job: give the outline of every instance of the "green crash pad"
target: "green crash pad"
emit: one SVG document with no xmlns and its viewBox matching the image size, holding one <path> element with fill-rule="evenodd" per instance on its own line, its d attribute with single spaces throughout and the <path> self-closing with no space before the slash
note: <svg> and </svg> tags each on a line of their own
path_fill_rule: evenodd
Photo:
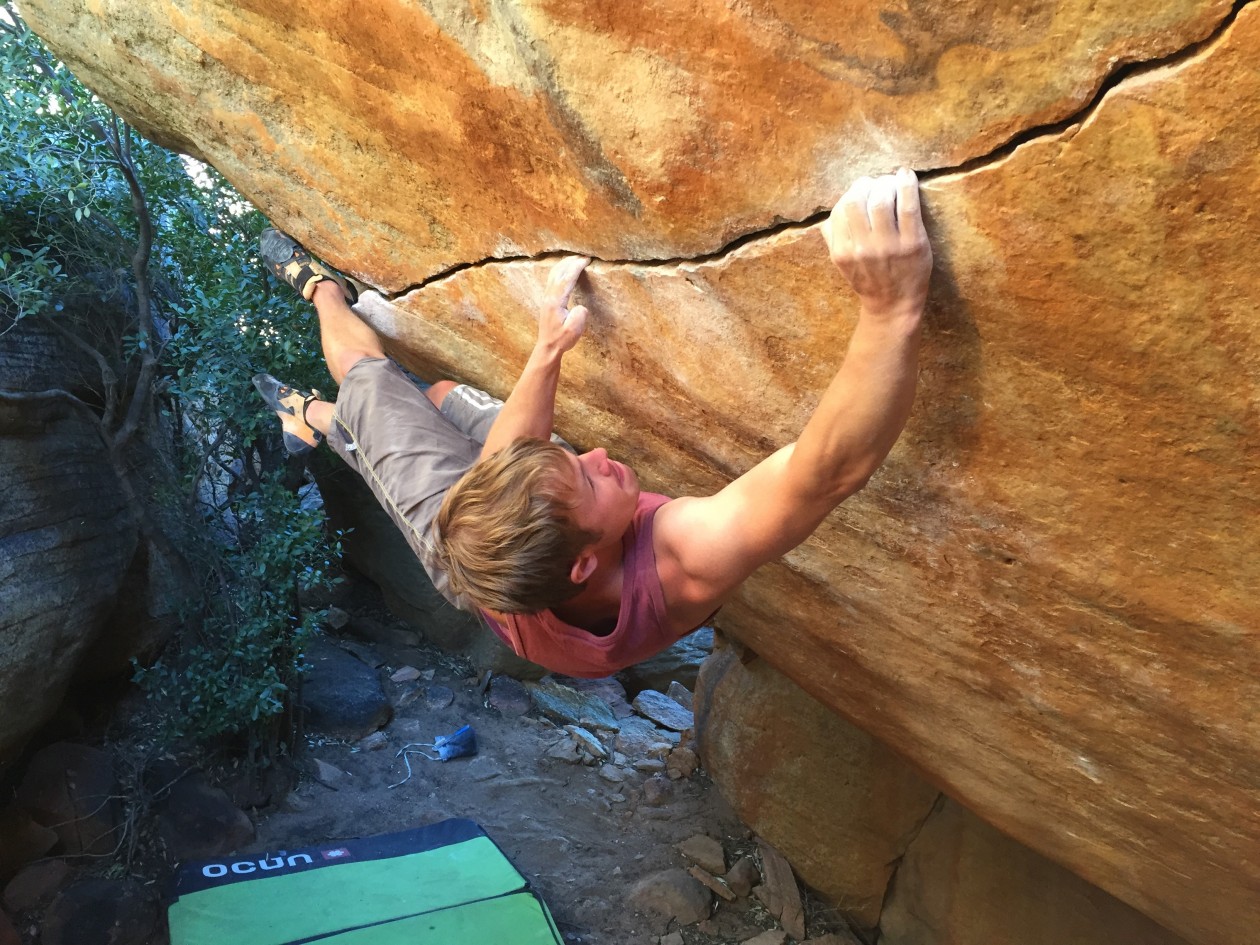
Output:
<svg viewBox="0 0 1260 945">
<path fill-rule="evenodd" d="M 183 864 L 176 873 L 168 911 L 171 945 L 298 945 L 302 943 L 335 943 L 341 945 L 448 945 L 453 942 L 492 942 L 504 945 L 561 945 L 561 939 L 544 903 L 481 828 L 469 820 L 452 820 L 408 831 L 262 855 Z"/>
</svg>

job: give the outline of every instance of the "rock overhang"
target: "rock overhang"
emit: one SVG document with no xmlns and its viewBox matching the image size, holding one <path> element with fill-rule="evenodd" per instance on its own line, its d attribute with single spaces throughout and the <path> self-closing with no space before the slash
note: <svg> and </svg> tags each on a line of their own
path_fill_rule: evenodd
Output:
<svg viewBox="0 0 1260 945">
<path fill-rule="evenodd" d="M 505 392 L 532 341 L 533 305 L 553 253 L 597 255 L 584 294 L 594 314 L 588 336 L 567 363 L 559 419 L 572 441 L 608 445 L 662 492 L 711 491 L 796 434 L 838 362 L 852 306 L 810 226 L 852 175 L 908 164 L 925 172 L 925 203 L 938 257 L 915 416 L 885 468 L 805 546 L 754 577 L 722 622 L 815 696 L 882 737 L 984 817 L 1197 942 L 1224 940 L 1244 926 L 1250 820 L 1259 793 L 1255 614 L 1258 333 L 1248 251 L 1260 235 L 1256 211 L 1256 16 L 1246 3 L 1026 5 L 989 17 L 981 5 L 802 22 L 789 4 L 704 12 L 695 42 L 669 42 L 687 24 L 593 6 L 494 4 L 481 19 L 450 4 L 387 10 L 383 21 L 441 62 L 426 86 L 421 58 L 354 33 L 346 4 L 329 6 L 300 37 L 280 26 L 279 6 L 256 2 L 189 6 L 165 27 L 134 4 L 109 27 L 137 70 L 112 79 L 63 50 L 85 79 L 142 126 L 205 156 L 283 225 L 387 294 L 364 309 L 410 365 Z M 367 118 L 313 135 L 324 102 L 364 102 Z M 51 35 L 73 16 L 29 3 L 32 22 Z M 834 41 L 841 25 L 867 43 L 864 57 Z M 212 81 L 236 62 L 255 85 Z M 736 57 L 717 39 L 744 35 L 753 52 Z M 157 42 L 167 28 L 179 38 L 166 65 Z M 411 140 L 424 119 L 444 131 L 429 142 Z"/>
</svg>

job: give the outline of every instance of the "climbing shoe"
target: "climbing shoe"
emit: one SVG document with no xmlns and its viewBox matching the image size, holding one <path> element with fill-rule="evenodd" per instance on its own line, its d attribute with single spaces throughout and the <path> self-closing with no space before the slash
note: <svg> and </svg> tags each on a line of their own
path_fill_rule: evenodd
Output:
<svg viewBox="0 0 1260 945">
<path fill-rule="evenodd" d="M 313 296 L 315 287 L 320 281 L 329 280 L 337 284 L 342 290 L 348 304 L 353 305 L 358 299 L 358 290 L 351 281 L 312 257 L 305 248 L 283 232 L 270 227 L 263 230 L 260 236 L 260 249 L 263 260 L 274 275 L 294 288 L 305 300 L 310 301 Z"/>
<path fill-rule="evenodd" d="M 284 444 L 289 453 L 298 455 L 310 452 L 323 440 L 323 435 L 306 421 L 306 410 L 311 402 L 319 399 L 319 391 L 307 392 L 285 385 L 269 374 L 259 373 L 252 378 L 254 385 L 268 406 L 277 414 L 282 424 Z"/>
</svg>

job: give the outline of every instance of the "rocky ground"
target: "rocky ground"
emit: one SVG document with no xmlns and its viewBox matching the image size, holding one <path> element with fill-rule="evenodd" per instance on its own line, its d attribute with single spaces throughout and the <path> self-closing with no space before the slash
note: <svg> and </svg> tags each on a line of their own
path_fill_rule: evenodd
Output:
<svg viewBox="0 0 1260 945">
<path fill-rule="evenodd" d="M 231 766 L 206 776 L 162 759 L 148 765 L 142 781 L 153 794 L 153 829 L 131 823 L 131 833 L 148 837 L 165 859 L 209 857 L 233 849 L 248 855 L 412 828 L 457 816 L 482 825 L 547 902 L 567 942 L 582 945 L 712 945 L 747 942 L 777 945 L 789 940 L 835 943 L 853 942 L 833 914 L 801 896 L 787 864 L 743 827 L 713 790 L 693 751 L 689 690 L 676 679 L 629 695 L 616 679 L 592 682 L 547 678 L 536 683 L 472 672 L 471 665 L 428 647 L 386 642 L 390 617 L 359 600 L 357 612 L 343 615 L 341 631 L 314 644 L 304 698 L 310 709 L 306 750 L 296 786 L 273 805 L 240 810 L 249 793 L 231 778 Z M 162 876 L 149 874 L 141 884 L 79 858 L 43 857 L 26 866 L 5 888 L 5 909 L 15 922 L 10 938 L 0 921 L 0 944 L 123 945 L 166 941 L 154 904 Z M 422 748 L 466 725 L 475 733 L 476 753 L 441 762 Z M 108 753 L 80 755 L 53 759 L 52 767 L 103 765 Z M 375 627 L 373 644 L 354 635 L 355 624 Z"/>
</svg>

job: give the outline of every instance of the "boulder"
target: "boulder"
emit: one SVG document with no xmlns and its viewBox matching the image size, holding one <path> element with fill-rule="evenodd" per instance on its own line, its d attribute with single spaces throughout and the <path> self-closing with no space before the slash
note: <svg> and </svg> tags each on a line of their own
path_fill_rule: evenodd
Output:
<svg viewBox="0 0 1260 945">
<path fill-rule="evenodd" d="M 66 885 L 72 874 L 71 866 L 63 859 L 46 859 L 31 863 L 25 867 L 4 887 L 3 902 L 5 909 L 14 914 L 39 908 L 45 905 Z"/>
<path fill-rule="evenodd" d="M 48 909 L 41 933 L 41 945 L 150 945 L 159 929 L 159 911 L 155 896 L 138 882 L 130 880 L 92 879 L 74 884 L 61 893 Z"/>
<path fill-rule="evenodd" d="M 833 902 L 855 923 L 869 929 L 878 926 L 882 904 L 897 861 L 938 798 L 938 791 L 884 745 L 839 717 L 762 660 L 742 663 L 738 646 L 719 646 L 703 667 L 696 696 L 698 739 L 704 764 L 720 793 L 747 824 L 788 859 L 804 882 Z"/>
<path fill-rule="evenodd" d="M 59 841 L 57 834 L 51 829 L 35 821 L 30 812 L 21 806 L 12 804 L 0 810 L 0 883 L 7 882 L 22 870 L 24 866 L 51 851 Z"/>
<path fill-rule="evenodd" d="M 84 654 L 106 625 L 137 549 L 138 535 L 93 414 L 67 395 L 6 393 L 0 376 L 0 468 L 5 469 L 5 487 L 0 490 L 0 707 L 0 761 L 13 756 L 28 736 L 46 722 L 58 708 Z"/>
<path fill-rule="evenodd" d="M 1245 938 L 1260 921 L 1257 800 L 1260 788 L 1254 591 L 1260 580 L 1254 543 L 1260 284 L 1247 277 L 1259 238 L 1260 10 L 1224 0 L 983 4 L 690 4 L 662 20 L 635 7 L 508 0 L 488 6 L 379 3 L 368 22 L 354 6 L 27 0 L 22 12 L 88 84 L 149 134 L 206 158 L 315 251 L 377 287 L 358 308 L 409 367 L 506 393 L 530 346 L 550 249 L 596 255 L 581 295 L 593 311 L 586 339 L 568 358 L 557 413 L 562 434 L 631 462 L 648 488 L 679 494 L 712 492 L 797 435 L 847 341 L 854 303 L 827 261 L 814 226 L 853 175 L 907 164 L 927 173 L 923 196 L 938 262 L 923 346 L 919 406 L 883 471 L 783 563 L 761 569 L 722 611 L 719 623 L 817 699 L 867 729 L 995 826 L 1201 945 Z"/>
<path fill-rule="evenodd" d="M 306 712 L 306 724 L 311 730 L 338 738 L 358 740 L 385 726 L 392 717 L 392 710 L 383 690 L 378 672 L 355 657 L 327 641 L 317 641 L 307 648 L 305 658 L 310 668 L 304 677 L 301 692 L 302 706 Z"/>
<path fill-rule="evenodd" d="M 211 785 L 199 773 L 192 773 L 175 782 L 158 810 L 157 819 L 159 832 L 170 858 L 177 861 L 213 858 L 236 851 L 252 841 L 255 835 L 253 823 L 247 815 L 235 806 L 226 792 Z"/>
<path fill-rule="evenodd" d="M 630 905 L 637 909 L 653 914 L 666 922 L 675 921 L 681 925 L 688 925 L 709 918 L 713 895 L 710 890 L 684 870 L 675 868 L 662 871 L 644 878 L 630 888 L 627 899 Z"/>
<path fill-rule="evenodd" d="M 57 833 L 59 852 L 69 855 L 108 856 L 118 848 L 120 841 L 118 833 L 122 808 L 112 757 L 109 753 L 89 746 L 67 742 L 60 742 L 45 747 L 35 754 L 28 764 L 16 794 L 16 802 L 38 822 Z"/>
<path fill-rule="evenodd" d="M 999 942 L 1016 942 L 1022 945 L 1114 945 L 1119 942 L 1146 945 L 1184 945 L 1185 941 L 1120 901 L 996 831 L 957 804 L 947 801 L 929 818 L 900 865 L 882 918 L 880 942 L 886 945 L 988 945 Z M 1255 939 L 1249 935 L 1231 940 L 1240 943 Z"/>
</svg>

